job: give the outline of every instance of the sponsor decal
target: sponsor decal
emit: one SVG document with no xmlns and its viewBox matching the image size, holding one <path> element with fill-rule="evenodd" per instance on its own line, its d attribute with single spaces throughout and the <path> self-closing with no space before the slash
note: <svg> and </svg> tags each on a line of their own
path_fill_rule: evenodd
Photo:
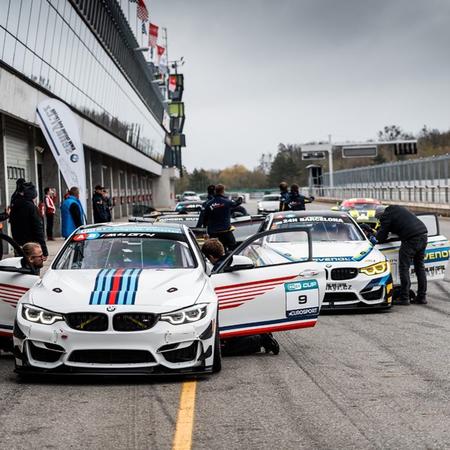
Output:
<svg viewBox="0 0 450 450">
<path fill-rule="evenodd" d="M 449 258 L 450 252 L 450 248 L 448 247 L 446 248 L 442 248 L 438 250 L 427 250 L 425 254 L 425 257 L 424 262 L 427 263 L 434 262 L 447 261 Z"/>
<path fill-rule="evenodd" d="M 327 283 L 326 286 L 326 291 L 330 291 L 334 292 L 337 291 L 348 291 L 353 289 L 352 285 L 348 283 L 342 282 L 340 283 Z"/>
<path fill-rule="evenodd" d="M 118 226 L 116 227 L 112 226 L 108 227 L 99 227 L 80 230 L 77 234 L 97 232 L 100 233 L 117 233 L 121 232 L 126 233 L 137 233 L 141 232 L 148 233 L 168 233 L 181 234 L 180 229 L 170 227 L 158 226 L 150 226 L 128 227 Z"/>
<path fill-rule="evenodd" d="M 94 288 L 90 297 L 90 305 L 111 305 L 115 304 L 124 305 L 134 305 L 140 276 L 142 269 L 101 269 L 97 275 Z"/>
<path fill-rule="evenodd" d="M 294 282 L 286 283 L 284 284 L 285 290 L 285 292 L 290 292 L 297 291 L 314 289 L 318 289 L 318 284 L 317 280 L 311 279 L 313 280 L 307 280 Z"/>
<path fill-rule="evenodd" d="M 317 317 L 319 313 L 319 308 L 317 307 L 312 307 L 310 308 L 298 309 L 287 311 L 286 314 L 288 318 L 302 319 L 309 319 Z"/>
</svg>

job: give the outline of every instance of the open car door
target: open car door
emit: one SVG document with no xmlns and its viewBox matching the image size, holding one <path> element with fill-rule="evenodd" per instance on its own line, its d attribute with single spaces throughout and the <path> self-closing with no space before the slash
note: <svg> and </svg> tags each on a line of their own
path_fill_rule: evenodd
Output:
<svg viewBox="0 0 450 450">
<path fill-rule="evenodd" d="M 443 279 L 444 277 L 449 258 L 450 244 L 448 238 L 440 234 L 438 218 L 436 214 L 425 213 L 416 215 L 426 225 L 428 232 L 428 240 L 424 262 L 428 280 L 430 281 Z M 390 262 L 394 285 L 400 285 L 398 269 L 399 250 L 401 243 L 397 236 L 391 235 L 387 242 L 376 246 L 387 258 Z M 414 268 L 411 264 L 410 271 L 412 276 L 414 273 Z M 414 282 L 416 281 L 413 276 L 410 281 Z"/>
<path fill-rule="evenodd" d="M 20 260 L 21 256 L 17 257 L 7 258 L 0 260 L 0 338 L 5 337 L 12 337 L 14 323 L 17 303 L 24 294 L 39 280 L 39 276 L 31 274 L 30 270 L 21 268 Z M 21 247 L 12 239 L 8 235 L 0 234 L 0 246 L 5 241 L 12 246 L 18 255 L 23 255 Z"/>
<path fill-rule="evenodd" d="M 221 338 L 236 336 L 257 334 L 301 328 L 312 327 L 316 324 L 325 291 L 325 272 L 320 263 L 312 261 L 312 242 L 309 229 L 301 228 L 291 228 L 268 231 L 256 234 L 245 241 L 233 252 L 211 276 L 212 283 L 219 300 L 219 325 Z"/>
</svg>

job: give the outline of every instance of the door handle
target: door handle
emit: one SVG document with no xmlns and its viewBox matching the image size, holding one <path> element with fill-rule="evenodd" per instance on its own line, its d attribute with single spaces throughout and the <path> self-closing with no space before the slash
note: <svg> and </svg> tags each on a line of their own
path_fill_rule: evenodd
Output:
<svg viewBox="0 0 450 450">
<path fill-rule="evenodd" d="M 303 272 L 299 273 L 299 276 L 302 277 L 309 277 L 316 276 L 320 273 L 318 271 L 314 270 L 304 270 Z"/>
</svg>

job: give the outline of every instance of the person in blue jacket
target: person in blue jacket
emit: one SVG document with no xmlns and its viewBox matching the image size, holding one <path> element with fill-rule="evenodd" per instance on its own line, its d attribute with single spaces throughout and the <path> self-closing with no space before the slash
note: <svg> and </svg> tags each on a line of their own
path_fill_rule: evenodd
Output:
<svg viewBox="0 0 450 450">
<path fill-rule="evenodd" d="M 63 202 L 61 206 L 61 221 L 62 235 L 65 239 L 70 236 L 74 230 L 85 223 L 84 216 L 84 212 L 81 203 L 79 199 L 79 189 L 76 187 L 71 187 L 69 191 L 69 195 Z"/>
<path fill-rule="evenodd" d="M 231 200 L 225 196 L 225 186 L 219 183 L 215 188 L 215 194 L 213 198 L 206 203 L 204 210 L 204 223 L 207 227 L 207 232 L 210 238 L 217 238 L 223 245 L 226 251 L 229 251 L 235 248 L 236 242 L 231 224 L 231 215 L 232 209 L 238 206 L 243 202 L 241 197 L 236 201 Z"/>
</svg>

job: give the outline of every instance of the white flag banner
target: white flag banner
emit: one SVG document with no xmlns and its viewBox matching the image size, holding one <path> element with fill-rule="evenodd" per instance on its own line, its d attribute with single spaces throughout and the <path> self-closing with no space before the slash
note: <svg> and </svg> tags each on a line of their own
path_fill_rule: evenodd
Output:
<svg viewBox="0 0 450 450">
<path fill-rule="evenodd" d="M 80 192 L 80 200 L 86 215 L 86 177 L 84 151 L 77 122 L 73 113 L 65 104 L 58 100 L 52 99 L 47 99 L 40 102 L 37 106 L 37 119 L 43 133 L 57 163 L 63 177 L 68 187 L 78 187 Z"/>
</svg>

